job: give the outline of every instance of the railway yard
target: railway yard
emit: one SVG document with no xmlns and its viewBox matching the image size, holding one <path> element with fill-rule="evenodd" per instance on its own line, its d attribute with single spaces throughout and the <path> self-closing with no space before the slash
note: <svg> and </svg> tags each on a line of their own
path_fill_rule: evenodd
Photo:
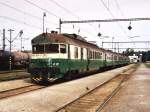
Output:
<svg viewBox="0 0 150 112">
<path fill-rule="evenodd" d="M 0 112 L 22 112 L 20 111 L 27 112 L 40 112 L 38 111 L 47 112 L 100 112 L 98 111 L 107 112 L 128 112 L 126 111 L 133 112 L 148 112 L 150 106 L 149 88 L 148 84 L 150 79 L 149 71 L 150 69 L 143 64 L 138 65 L 134 64 L 130 64 L 130 65 L 111 70 L 81 78 L 79 79 L 67 81 L 62 81 L 61 83 L 57 83 L 47 86 L 36 85 L 32 83 L 29 78 L 19 79 L 0 82 Z"/>
</svg>

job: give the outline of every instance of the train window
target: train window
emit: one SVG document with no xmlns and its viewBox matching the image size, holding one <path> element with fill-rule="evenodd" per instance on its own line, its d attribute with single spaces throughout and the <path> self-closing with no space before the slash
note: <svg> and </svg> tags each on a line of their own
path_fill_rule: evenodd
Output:
<svg viewBox="0 0 150 112">
<path fill-rule="evenodd" d="M 99 56 L 99 52 L 96 52 L 96 59 L 97 59 L 101 58 Z"/>
<path fill-rule="evenodd" d="M 98 52 L 95 52 L 95 59 L 98 59 Z"/>
<path fill-rule="evenodd" d="M 45 53 L 43 52 L 50 53 L 59 53 L 59 49 L 57 48 L 59 48 L 58 44 L 49 44 L 45 45 L 44 44 L 40 45 L 33 45 L 33 49 L 32 47 L 33 51 L 33 53 Z"/>
<path fill-rule="evenodd" d="M 102 53 L 100 53 L 100 59 L 102 59 Z"/>
<path fill-rule="evenodd" d="M 89 51 L 89 59 L 92 59 L 92 51 Z"/>
<path fill-rule="evenodd" d="M 70 45 L 68 43 L 68 59 L 70 59 L 70 54 L 71 56 L 70 51 Z"/>
<path fill-rule="evenodd" d="M 47 44 L 49 45 L 45 45 L 45 52 L 50 53 L 59 53 L 59 45 L 57 44 Z"/>
<path fill-rule="evenodd" d="M 92 54 L 93 55 L 92 59 L 95 59 L 95 51 L 93 51 Z"/>
<path fill-rule="evenodd" d="M 94 59 L 96 59 L 96 52 L 94 50 Z"/>
<path fill-rule="evenodd" d="M 101 57 L 101 53 L 98 52 L 97 57 L 99 59 L 101 59 L 102 55 Z"/>
<path fill-rule="evenodd" d="M 81 48 L 81 59 L 83 59 L 83 48 Z"/>
<path fill-rule="evenodd" d="M 89 59 L 89 49 L 87 47 L 86 51 L 87 49 L 87 59 Z"/>
<path fill-rule="evenodd" d="M 62 44 L 60 44 L 60 53 L 66 53 L 66 45 Z"/>
<path fill-rule="evenodd" d="M 39 53 L 44 52 L 44 45 L 33 45 L 32 50 L 33 48 L 33 53 Z"/>
<path fill-rule="evenodd" d="M 92 51 L 92 59 L 94 59 L 94 51 Z"/>
<path fill-rule="evenodd" d="M 78 49 L 79 48 L 75 47 L 74 52 L 74 58 L 78 58 Z"/>
<path fill-rule="evenodd" d="M 111 60 L 113 60 L 113 55 L 111 55 Z"/>
<path fill-rule="evenodd" d="M 100 54 L 101 53 L 97 52 L 97 59 L 100 59 Z"/>
<path fill-rule="evenodd" d="M 95 59 L 98 59 L 98 52 L 95 52 Z"/>
<path fill-rule="evenodd" d="M 36 50 L 36 46 L 33 45 L 32 47 L 32 51 L 35 52 Z"/>
</svg>

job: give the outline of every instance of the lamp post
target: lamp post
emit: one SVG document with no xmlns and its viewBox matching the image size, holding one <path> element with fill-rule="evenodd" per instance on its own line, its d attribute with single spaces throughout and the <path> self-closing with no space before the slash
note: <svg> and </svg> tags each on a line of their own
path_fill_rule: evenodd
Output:
<svg viewBox="0 0 150 112">
<path fill-rule="evenodd" d="M 45 23 L 44 18 L 46 17 L 46 13 L 44 11 L 43 16 L 43 34 L 44 32 L 44 21 Z"/>
</svg>

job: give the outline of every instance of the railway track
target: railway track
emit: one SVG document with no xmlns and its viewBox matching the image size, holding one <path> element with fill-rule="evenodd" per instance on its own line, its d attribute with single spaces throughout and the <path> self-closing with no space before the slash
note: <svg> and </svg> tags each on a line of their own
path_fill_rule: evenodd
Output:
<svg viewBox="0 0 150 112">
<path fill-rule="evenodd" d="M 24 70 L 18 70 L 16 71 L 0 71 L 0 82 L 3 81 L 7 81 L 11 80 L 22 79 L 30 77 L 30 74 L 28 73 Z"/>
<path fill-rule="evenodd" d="M 70 102 L 63 106 L 57 109 L 56 112 L 100 112 L 107 103 L 117 92 L 121 87 L 122 83 L 127 79 L 127 75 L 130 74 L 132 74 L 135 70 L 135 68 L 129 70 L 128 71 L 118 75 L 115 77 L 106 82 L 101 85 L 99 85 L 95 88 L 91 90 L 88 91 L 88 92 L 77 98 L 71 102 Z"/>
<path fill-rule="evenodd" d="M 0 74 L 11 73 L 21 72 L 25 72 L 27 70 L 24 69 L 22 70 L 13 70 L 9 71 L 11 70 L 4 71 L 0 71 Z"/>
<path fill-rule="evenodd" d="M 33 85 L 30 85 L 26 86 L 17 88 L 4 91 L 1 91 L 0 94 L 0 99 L 2 99 L 17 95 L 32 91 L 44 88 L 47 86 Z"/>
</svg>

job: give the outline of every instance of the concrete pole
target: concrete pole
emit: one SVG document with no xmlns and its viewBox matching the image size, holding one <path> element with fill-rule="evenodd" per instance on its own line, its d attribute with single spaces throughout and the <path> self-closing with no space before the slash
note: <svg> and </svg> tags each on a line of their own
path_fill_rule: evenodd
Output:
<svg viewBox="0 0 150 112">
<path fill-rule="evenodd" d="M 13 69 L 12 68 L 12 61 L 11 52 L 12 40 L 12 31 L 15 31 L 11 29 L 7 30 L 10 32 L 10 41 L 9 39 L 10 47 L 10 51 L 9 64 L 9 70 Z"/>
<path fill-rule="evenodd" d="M 5 29 L 3 29 L 3 51 L 5 51 L 5 45 L 6 47 L 5 42 Z"/>
<path fill-rule="evenodd" d="M 45 30 L 45 22 L 44 24 L 45 20 L 44 22 L 44 17 L 46 17 L 46 13 L 44 11 L 43 16 L 43 34 Z"/>
<path fill-rule="evenodd" d="M 60 18 L 59 20 L 59 34 L 61 34 L 61 26 L 62 22 Z"/>
</svg>

